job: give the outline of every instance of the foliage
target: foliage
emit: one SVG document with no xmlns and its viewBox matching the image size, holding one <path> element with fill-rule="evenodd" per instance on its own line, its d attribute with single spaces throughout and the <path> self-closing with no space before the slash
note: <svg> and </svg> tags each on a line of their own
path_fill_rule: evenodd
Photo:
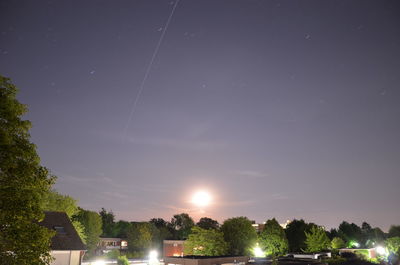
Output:
<svg viewBox="0 0 400 265">
<path fill-rule="evenodd" d="M 287 253 L 289 247 L 288 245 L 288 241 L 286 237 L 285 232 L 275 218 L 267 221 L 263 230 L 260 235 L 259 241 L 260 245 L 265 251 L 267 255 L 273 257 L 274 260 L 279 256 Z"/>
<path fill-rule="evenodd" d="M 286 226 L 285 231 L 289 246 L 289 250 L 292 252 L 299 252 L 305 249 L 306 249 L 305 238 L 306 240 L 305 233 L 307 231 L 309 231 L 314 224 L 310 223 L 306 223 L 303 219 L 299 220 L 295 219 Z"/>
<path fill-rule="evenodd" d="M 219 228 L 219 224 L 218 221 L 212 219 L 207 217 L 202 217 L 196 225 L 201 228 L 206 229 L 217 229 Z"/>
<path fill-rule="evenodd" d="M 134 259 L 143 258 L 145 257 L 147 253 L 144 251 L 130 251 L 126 253 L 127 258 L 130 259 Z"/>
<path fill-rule="evenodd" d="M 332 239 L 331 243 L 331 247 L 334 249 L 344 248 L 345 247 L 345 243 L 343 239 L 339 237 L 336 237 Z"/>
<path fill-rule="evenodd" d="M 227 254 L 228 246 L 224 239 L 223 233 L 214 229 L 204 229 L 196 226 L 192 228 L 192 232 L 189 236 L 184 245 L 184 251 L 185 255 L 190 255 L 213 256 L 218 256 Z"/>
<path fill-rule="evenodd" d="M 174 215 L 170 222 L 173 230 L 175 239 L 183 240 L 188 238 L 189 235 L 192 227 L 194 226 L 194 222 L 192 218 L 186 213 L 182 213 L 180 214 Z"/>
<path fill-rule="evenodd" d="M 388 233 L 388 238 L 395 237 L 400 237 L 400 225 L 394 226 L 396 225 L 392 225 L 389 230 Z"/>
<path fill-rule="evenodd" d="M 320 251 L 328 249 L 330 246 L 330 241 L 324 229 L 320 226 L 314 225 L 310 230 L 310 232 L 305 232 L 306 238 L 307 251 L 310 252 L 320 252 Z"/>
<path fill-rule="evenodd" d="M 129 250 L 132 251 L 145 251 L 152 247 L 153 239 L 154 235 L 155 227 L 154 225 L 147 222 L 134 222 L 130 227 L 127 232 L 128 246 Z"/>
<path fill-rule="evenodd" d="M 20 119 L 27 111 L 27 107 L 16 100 L 17 88 L 11 83 L 10 79 L 0 76 L 0 259 L 3 264 L 49 264 L 51 257 L 49 253 L 50 239 L 55 234 L 37 223 L 44 217 L 40 199 L 50 188 L 55 179 L 49 176 L 48 170 L 40 165 L 40 160 L 34 144 L 30 142 L 29 130 L 31 126 L 30 121 Z"/>
<path fill-rule="evenodd" d="M 59 193 L 55 190 L 54 189 L 50 191 L 46 193 L 45 193 L 42 199 L 42 206 L 44 210 L 51 211 L 65 212 L 69 217 L 76 215 L 79 211 L 77 204 L 77 201 L 71 197 L 67 195 L 63 195 Z"/>
<path fill-rule="evenodd" d="M 356 254 L 356 256 L 360 259 L 365 260 L 369 260 L 369 251 L 366 249 L 356 249 L 358 250 L 354 250 L 354 254 Z"/>
<path fill-rule="evenodd" d="M 233 255 L 242 255 L 251 254 L 251 248 L 255 245 L 257 238 L 257 234 L 255 230 L 252 226 L 251 221 L 246 217 L 236 217 L 225 220 L 221 227 L 221 231 L 223 232 L 225 241 L 228 243 L 228 254 Z"/>
<path fill-rule="evenodd" d="M 82 224 L 78 221 L 73 219 L 73 216 L 79 213 L 79 209 L 77 205 L 77 201 L 73 198 L 67 195 L 63 195 L 59 193 L 53 189 L 43 195 L 41 201 L 43 209 L 47 211 L 54 211 L 65 212 L 71 220 L 74 227 L 83 242 L 86 243 L 86 236 L 84 232 L 84 228 Z"/>
<path fill-rule="evenodd" d="M 373 239 L 375 243 L 383 243 L 385 241 L 386 237 L 385 233 L 378 227 L 376 227 L 372 229 L 372 234 L 371 238 Z"/>
<path fill-rule="evenodd" d="M 149 223 L 153 224 L 156 228 L 156 229 L 153 241 L 157 246 L 160 250 L 162 248 L 162 244 L 163 240 L 173 238 L 173 235 L 171 231 L 171 227 L 170 224 L 163 219 L 161 218 L 154 218 L 149 221 Z"/>
<path fill-rule="evenodd" d="M 99 213 L 101 217 L 102 221 L 102 236 L 107 237 L 113 237 L 114 235 L 114 226 L 115 224 L 114 219 L 115 217 L 112 211 L 108 212 L 107 212 L 103 207 Z"/>
<path fill-rule="evenodd" d="M 74 216 L 74 220 L 78 221 L 83 225 L 86 238 L 86 244 L 88 249 L 89 255 L 89 256 L 93 254 L 98 242 L 99 242 L 99 238 L 102 233 L 102 220 L 100 216 L 97 212 L 86 210 L 79 208 L 79 212 L 78 214 Z"/>
<path fill-rule="evenodd" d="M 131 223 L 126 221 L 121 220 L 117 222 L 116 222 L 114 226 L 113 233 L 113 237 L 126 238 L 127 238 L 127 233 L 132 224 Z"/>
<path fill-rule="evenodd" d="M 400 256 L 400 237 L 391 237 L 393 238 L 388 238 L 385 243 L 387 248 L 389 251 L 389 252 L 397 255 Z"/>
<path fill-rule="evenodd" d="M 343 221 L 339 226 L 338 232 L 340 237 L 346 241 L 348 243 L 351 241 L 353 241 L 358 243 L 362 243 L 363 235 L 362 236 L 362 231 L 360 227 L 353 223 L 351 223 L 351 224 L 345 221 Z"/>
<path fill-rule="evenodd" d="M 113 249 L 105 255 L 108 257 L 106 258 L 111 259 L 117 259 L 120 255 L 120 250 L 118 249 Z"/>
<path fill-rule="evenodd" d="M 120 265 L 129 265 L 129 262 L 126 256 L 119 256 L 117 259 L 117 264 Z"/>
<path fill-rule="evenodd" d="M 168 227 L 169 225 L 169 223 L 162 218 L 153 218 L 148 222 L 154 225 L 158 228 L 164 227 Z"/>
</svg>

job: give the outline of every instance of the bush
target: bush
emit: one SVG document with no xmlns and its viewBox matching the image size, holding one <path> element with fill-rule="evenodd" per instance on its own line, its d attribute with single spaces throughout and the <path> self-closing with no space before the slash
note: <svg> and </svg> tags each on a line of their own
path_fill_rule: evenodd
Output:
<svg viewBox="0 0 400 265">
<path fill-rule="evenodd" d="M 342 238 L 338 237 L 335 237 L 331 242 L 331 246 L 333 249 L 337 249 L 345 247 L 345 243 Z"/>
<path fill-rule="evenodd" d="M 129 265 L 129 262 L 126 256 L 119 256 L 117 259 L 117 264 L 120 265 Z"/>
<path fill-rule="evenodd" d="M 128 259 L 137 258 L 142 258 L 146 257 L 146 253 L 143 251 L 130 251 L 126 253 L 126 255 Z"/>
<path fill-rule="evenodd" d="M 361 249 L 359 250 L 355 250 L 354 252 L 358 258 L 364 260 L 368 260 L 369 258 L 369 251 L 365 249 Z"/>
<path fill-rule="evenodd" d="M 118 249 L 114 249 L 112 250 L 106 254 L 106 257 L 109 259 L 117 259 L 120 255 L 120 251 Z"/>
</svg>

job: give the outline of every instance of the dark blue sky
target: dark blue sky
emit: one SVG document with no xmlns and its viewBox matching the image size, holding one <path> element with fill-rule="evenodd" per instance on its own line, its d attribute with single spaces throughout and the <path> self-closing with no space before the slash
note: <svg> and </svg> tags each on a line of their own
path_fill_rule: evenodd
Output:
<svg viewBox="0 0 400 265">
<path fill-rule="evenodd" d="M 0 74 L 10 77 L 20 89 L 19 99 L 30 106 L 27 118 L 33 122 L 32 136 L 43 162 L 58 178 L 56 187 L 60 192 L 74 196 L 82 207 L 97 210 L 103 207 L 113 210 L 117 217 L 128 220 L 146 220 L 152 217 L 170 218 L 172 214 L 184 211 L 196 217 L 209 216 L 221 221 L 228 217 L 244 215 L 259 222 L 275 217 L 282 222 L 287 219 L 302 218 L 330 227 L 336 226 L 343 220 L 359 223 L 365 221 L 385 229 L 391 224 L 399 224 L 400 150 L 400 6 L 398 1 L 323 1 L 180 0 L 141 94 L 125 138 L 124 132 L 132 106 L 157 43 L 175 1 L 131 0 L 89 1 L 0 1 Z M 187 203 L 191 193 L 198 188 L 208 189 L 214 195 L 214 205 L 202 211 Z"/>
</svg>

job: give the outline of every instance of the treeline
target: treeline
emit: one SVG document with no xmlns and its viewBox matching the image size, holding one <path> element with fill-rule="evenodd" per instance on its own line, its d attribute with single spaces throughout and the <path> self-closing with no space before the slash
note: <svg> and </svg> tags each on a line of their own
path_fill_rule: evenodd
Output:
<svg viewBox="0 0 400 265">
<path fill-rule="evenodd" d="M 245 217 L 238 217 L 227 219 L 221 225 L 217 221 L 207 217 L 203 217 L 196 224 L 187 213 L 175 214 L 170 221 L 155 217 L 148 222 L 139 222 L 115 221 L 115 216 L 111 211 L 107 212 L 104 208 L 99 212 L 103 222 L 103 237 L 120 237 L 127 238 L 129 251 L 138 255 L 144 255 L 150 248 L 161 248 L 162 241 L 166 239 L 185 240 L 185 255 L 255 255 L 255 250 L 261 251 L 261 255 L 276 257 L 291 252 L 317 252 L 327 250 L 343 248 L 371 248 L 379 245 L 391 248 L 393 253 L 399 254 L 400 248 L 400 226 L 393 225 L 388 233 L 384 233 L 379 227 L 373 227 L 364 221 L 361 226 L 344 221 L 336 228 L 326 231 L 324 227 L 313 223 L 309 223 L 301 219 L 291 221 L 284 229 L 274 218 L 266 221 L 261 230 L 257 233 L 249 219 Z"/>
</svg>

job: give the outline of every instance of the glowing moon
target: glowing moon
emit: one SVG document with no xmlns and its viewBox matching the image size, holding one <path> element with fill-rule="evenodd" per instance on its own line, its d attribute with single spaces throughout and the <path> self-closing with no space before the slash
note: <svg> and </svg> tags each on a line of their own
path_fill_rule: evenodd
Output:
<svg viewBox="0 0 400 265">
<path fill-rule="evenodd" d="M 195 205 L 199 207 L 204 207 L 210 204 L 212 199 L 211 195 L 206 191 L 197 191 L 197 192 L 193 194 L 191 202 Z"/>
</svg>

